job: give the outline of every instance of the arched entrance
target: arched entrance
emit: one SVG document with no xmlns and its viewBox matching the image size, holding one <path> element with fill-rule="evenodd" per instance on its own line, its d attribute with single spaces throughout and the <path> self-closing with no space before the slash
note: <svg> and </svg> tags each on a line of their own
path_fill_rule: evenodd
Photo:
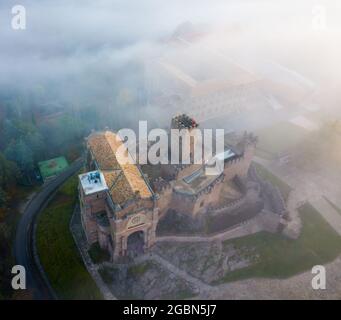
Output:
<svg viewBox="0 0 341 320">
<path fill-rule="evenodd" d="M 138 255 L 143 254 L 144 250 L 144 232 L 142 231 L 136 231 L 128 236 L 127 241 L 127 255 L 131 257 L 135 257 Z"/>
</svg>

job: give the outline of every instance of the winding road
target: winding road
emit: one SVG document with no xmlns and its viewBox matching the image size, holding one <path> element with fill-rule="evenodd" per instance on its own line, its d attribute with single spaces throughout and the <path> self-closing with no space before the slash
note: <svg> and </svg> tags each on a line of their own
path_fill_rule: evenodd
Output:
<svg viewBox="0 0 341 320">
<path fill-rule="evenodd" d="M 78 159 L 63 172 L 54 179 L 44 184 L 42 188 L 28 203 L 18 224 L 16 234 L 14 246 L 14 252 L 16 263 L 25 267 L 26 271 L 26 287 L 33 295 L 33 299 L 57 299 L 47 280 L 46 276 L 36 263 L 37 259 L 35 256 L 34 240 L 35 224 L 36 219 L 40 211 L 46 206 L 58 189 L 67 179 L 78 171 L 82 167 L 83 163 L 82 159 Z"/>
</svg>

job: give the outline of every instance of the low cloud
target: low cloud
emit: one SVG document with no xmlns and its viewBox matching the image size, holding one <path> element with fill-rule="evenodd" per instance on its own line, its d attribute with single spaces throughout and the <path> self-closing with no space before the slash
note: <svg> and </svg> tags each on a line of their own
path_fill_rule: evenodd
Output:
<svg viewBox="0 0 341 320">
<path fill-rule="evenodd" d="M 326 12 L 327 29 L 320 32 L 312 29 L 313 9 L 312 1 L 285 1 L 255 0 L 230 1 L 178 0 L 170 1 L 150 0 L 146 1 L 74 0 L 21 0 L 27 11 L 27 29 L 23 31 L 13 31 L 10 26 L 12 1 L 0 4 L 0 89 L 11 87 L 23 88 L 41 86 L 48 90 L 55 85 L 54 96 L 59 95 L 60 100 L 84 102 L 85 98 L 110 104 L 117 94 L 116 88 L 140 86 L 140 81 L 138 63 L 158 56 L 165 50 L 164 43 L 178 25 L 186 21 L 204 25 L 211 32 L 204 41 L 214 49 L 221 50 L 252 61 L 253 65 L 271 60 L 276 61 L 293 68 L 319 85 L 327 83 L 334 85 L 339 84 L 340 65 L 338 61 L 341 51 L 337 35 L 341 13 L 336 1 L 320 1 Z"/>
</svg>

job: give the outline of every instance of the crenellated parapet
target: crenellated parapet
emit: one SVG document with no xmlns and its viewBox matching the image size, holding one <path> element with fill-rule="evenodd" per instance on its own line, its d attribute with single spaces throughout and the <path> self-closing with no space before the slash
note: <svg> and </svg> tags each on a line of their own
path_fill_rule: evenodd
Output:
<svg viewBox="0 0 341 320">
<path fill-rule="evenodd" d="M 197 192 L 193 193 L 186 192 L 186 191 L 175 188 L 174 187 L 174 191 L 175 193 L 191 199 L 193 200 L 191 201 L 195 201 L 202 196 L 202 195 L 211 193 L 215 188 L 216 186 L 217 185 L 224 181 L 224 175 L 222 172 L 222 174 L 216 177 L 211 183 L 204 187 L 198 190 Z"/>
<path fill-rule="evenodd" d="M 169 191 L 172 187 L 170 182 L 166 180 L 161 177 L 159 177 L 153 181 L 153 183 L 154 191 L 159 194 L 161 194 L 166 191 Z"/>
</svg>

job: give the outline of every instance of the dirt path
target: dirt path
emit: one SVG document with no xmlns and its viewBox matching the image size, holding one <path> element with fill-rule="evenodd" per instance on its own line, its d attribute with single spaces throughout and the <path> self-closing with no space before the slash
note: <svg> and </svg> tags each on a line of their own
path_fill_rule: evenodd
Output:
<svg viewBox="0 0 341 320">
<path fill-rule="evenodd" d="M 138 263 L 151 260 L 154 261 L 162 266 L 170 272 L 185 280 L 193 285 L 198 290 L 199 294 L 203 295 L 207 295 L 216 291 L 215 287 L 209 285 L 205 283 L 199 279 L 192 276 L 184 270 L 180 269 L 163 258 L 157 254 L 153 253 L 145 255 L 144 255 L 136 259 L 135 264 L 136 262 Z"/>
</svg>

